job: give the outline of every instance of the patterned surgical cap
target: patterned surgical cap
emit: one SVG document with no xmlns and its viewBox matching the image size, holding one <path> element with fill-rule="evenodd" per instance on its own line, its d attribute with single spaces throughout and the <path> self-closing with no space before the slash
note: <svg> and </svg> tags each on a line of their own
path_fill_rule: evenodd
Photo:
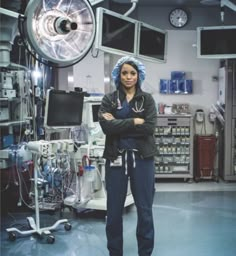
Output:
<svg viewBox="0 0 236 256">
<path fill-rule="evenodd" d="M 132 62 L 137 66 L 139 75 L 139 85 L 141 86 L 142 83 L 145 79 L 146 74 L 145 69 L 145 67 L 141 62 L 134 58 L 129 56 L 125 56 L 121 58 L 120 58 L 117 62 L 113 69 L 111 74 L 113 79 L 116 86 L 117 87 L 119 86 L 120 80 L 120 70 L 122 65 L 128 62 Z"/>
</svg>

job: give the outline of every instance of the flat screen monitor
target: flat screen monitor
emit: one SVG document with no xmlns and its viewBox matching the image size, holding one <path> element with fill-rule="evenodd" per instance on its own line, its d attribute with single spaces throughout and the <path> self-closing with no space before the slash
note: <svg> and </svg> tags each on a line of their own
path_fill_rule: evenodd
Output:
<svg viewBox="0 0 236 256">
<path fill-rule="evenodd" d="M 93 104 L 91 105 L 92 109 L 92 116 L 93 118 L 92 117 L 93 122 L 98 122 L 99 121 L 98 118 L 98 112 L 101 104 L 99 103 L 95 104 Z"/>
<path fill-rule="evenodd" d="M 197 57 L 200 58 L 224 59 L 236 58 L 236 26 L 216 26 L 212 27 L 198 27 L 197 30 Z"/>
<path fill-rule="evenodd" d="M 123 55 L 134 55 L 136 51 L 136 46 L 137 26 L 138 22 L 135 20 L 125 16 L 109 10 L 99 7 L 96 11 L 97 27 L 97 31 L 95 45 L 96 48 L 106 52 Z"/>
<path fill-rule="evenodd" d="M 45 112 L 44 126 L 50 128 L 69 128 L 81 125 L 82 121 L 83 104 L 84 96 L 83 92 L 68 91 L 51 89 L 47 91 L 46 99 Z"/>
<path fill-rule="evenodd" d="M 140 22 L 138 28 L 138 38 L 137 57 L 153 61 L 163 62 L 166 62 L 166 52 L 167 46 L 166 48 L 167 40 L 167 32 L 147 24 Z"/>
<path fill-rule="evenodd" d="M 83 113 L 83 118 L 82 120 L 83 124 L 87 125 L 89 129 L 91 129 L 95 128 L 99 125 L 98 114 L 99 109 L 101 104 L 101 100 L 99 99 L 102 97 L 97 97 L 97 100 L 91 101 L 89 100 L 84 102 Z"/>
</svg>

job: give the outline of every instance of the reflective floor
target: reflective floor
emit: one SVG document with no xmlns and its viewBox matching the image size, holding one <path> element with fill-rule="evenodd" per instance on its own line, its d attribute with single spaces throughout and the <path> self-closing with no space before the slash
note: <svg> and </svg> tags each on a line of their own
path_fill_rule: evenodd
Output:
<svg viewBox="0 0 236 256">
<path fill-rule="evenodd" d="M 205 182 L 189 184 L 180 182 L 181 183 L 161 183 L 156 185 L 156 192 L 153 210 L 155 221 L 156 236 L 155 237 L 155 248 L 152 255 L 157 256 L 236 256 L 236 183 L 225 183 Z M 53 225 L 57 220 L 67 218 L 72 226 L 71 231 L 66 231 L 63 224 L 59 225 L 53 233 L 56 241 L 52 244 L 48 244 L 45 238 L 34 235 L 17 236 L 16 241 L 9 241 L 6 228 L 15 227 L 21 230 L 25 230 L 29 227 L 25 217 L 31 216 L 34 217 L 34 211 L 21 211 L 9 213 L 1 217 L 1 255 L 6 256 L 16 255 L 19 256 L 53 256 L 72 256 L 76 255 L 85 256 L 109 256 L 106 248 L 105 225 L 105 212 L 92 210 L 84 212 L 71 211 L 67 207 L 61 215 L 59 212 L 44 212 L 40 213 L 40 227 L 45 227 Z M 134 206 L 130 206 L 124 212 L 124 256 L 138 256 L 135 236 L 136 220 L 136 211 Z"/>
</svg>

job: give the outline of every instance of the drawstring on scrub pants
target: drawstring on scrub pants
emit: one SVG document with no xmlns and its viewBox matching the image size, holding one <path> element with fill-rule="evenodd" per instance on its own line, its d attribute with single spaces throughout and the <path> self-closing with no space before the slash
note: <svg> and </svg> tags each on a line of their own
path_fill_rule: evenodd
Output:
<svg viewBox="0 0 236 256">
<path fill-rule="evenodd" d="M 128 151 L 131 152 L 132 152 L 132 156 L 133 168 L 137 167 L 136 166 L 136 161 L 135 152 L 139 151 L 136 149 L 120 149 L 118 150 L 121 155 L 124 151 L 125 152 L 124 157 L 125 171 L 125 175 L 128 175 L 128 160 L 127 162 L 128 155 Z"/>
</svg>

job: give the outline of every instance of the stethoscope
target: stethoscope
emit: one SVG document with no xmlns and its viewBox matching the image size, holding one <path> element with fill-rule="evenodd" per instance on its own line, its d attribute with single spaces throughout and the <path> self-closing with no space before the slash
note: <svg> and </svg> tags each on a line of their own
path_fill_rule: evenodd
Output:
<svg viewBox="0 0 236 256">
<path fill-rule="evenodd" d="M 144 106 L 144 96 L 142 96 L 142 101 L 140 107 L 138 107 L 138 103 L 139 102 L 135 101 L 135 107 L 131 109 L 136 113 L 140 113 L 144 111 L 143 104 Z"/>
<path fill-rule="evenodd" d="M 131 109 L 136 113 L 140 113 L 144 111 L 143 105 L 144 107 L 144 96 L 142 96 L 142 101 L 140 106 L 138 106 L 138 102 L 136 100 L 135 102 L 135 106 Z M 122 107 L 119 97 L 119 92 L 118 90 L 117 101 L 117 108 L 118 110 L 122 109 Z"/>
</svg>

